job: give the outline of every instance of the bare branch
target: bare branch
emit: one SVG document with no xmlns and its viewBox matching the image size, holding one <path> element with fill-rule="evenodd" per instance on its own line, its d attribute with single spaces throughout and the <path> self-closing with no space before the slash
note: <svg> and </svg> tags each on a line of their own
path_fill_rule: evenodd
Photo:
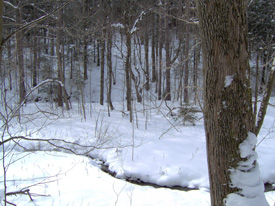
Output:
<svg viewBox="0 0 275 206">
<path fill-rule="evenodd" d="M 25 24 L 16 30 L 17 31 L 11 32 L 11 33 L 7 35 L 7 37 L 3 39 L 0 46 L 2 46 L 13 36 L 19 32 L 40 22 L 46 19 L 58 11 L 63 8 L 71 2 L 73 0 L 68 0 L 68 1 L 64 3 L 59 7 L 55 9 L 51 12 L 35 20 Z"/>
</svg>

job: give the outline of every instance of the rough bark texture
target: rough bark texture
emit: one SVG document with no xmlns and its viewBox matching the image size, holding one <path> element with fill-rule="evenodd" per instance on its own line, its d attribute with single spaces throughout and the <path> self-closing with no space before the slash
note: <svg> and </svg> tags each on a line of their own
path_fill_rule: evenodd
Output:
<svg viewBox="0 0 275 206">
<path fill-rule="evenodd" d="M 232 188 L 230 184 L 230 168 L 236 168 L 238 163 L 242 160 L 239 153 L 239 144 L 248 137 L 248 132 L 253 130 L 253 121 L 251 95 L 248 78 L 249 71 L 246 30 L 247 25 L 246 14 L 246 6 L 245 1 L 237 0 L 197 0 L 198 12 L 203 49 L 204 89 L 204 109 L 205 127 L 207 142 L 207 150 L 210 184 L 211 206 L 220 206 L 224 204 L 224 199 L 230 193 L 238 191 L 238 188 Z"/>
</svg>

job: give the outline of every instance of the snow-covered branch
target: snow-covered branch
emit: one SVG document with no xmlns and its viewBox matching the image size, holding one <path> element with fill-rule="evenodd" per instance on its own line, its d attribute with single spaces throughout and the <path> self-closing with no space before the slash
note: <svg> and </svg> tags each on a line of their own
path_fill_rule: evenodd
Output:
<svg viewBox="0 0 275 206">
<path fill-rule="evenodd" d="M 14 5 L 10 2 L 6 1 L 4 1 L 4 4 L 6 4 L 10 6 L 15 9 L 17 9 L 19 7 Z"/>
<path fill-rule="evenodd" d="M 143 11 L 142 11 L 137 19 L 136 19 L 130 32 L 132 34 L 137 30 L 136 26 L 138 22 L 142 20 L 143 15 L 147 14 Z"/>
</svg>

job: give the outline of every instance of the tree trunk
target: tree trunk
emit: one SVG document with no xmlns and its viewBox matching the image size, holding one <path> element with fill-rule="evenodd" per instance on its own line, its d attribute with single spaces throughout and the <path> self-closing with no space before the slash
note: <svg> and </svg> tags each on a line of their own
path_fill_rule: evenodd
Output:
<svg viewBox="0 0 275 206">
<path fill-rule="evenodd" d="M 259 85 L 258 86 L 259 78 L 259 53 L 257 53 L 256 60 L 256 70 L 255 83 L 256 81 L 255 85 L 254 100 L 253 115 L 255 124 L 256 124 L 256 120 L 258 108 L 257 106 L 258 102 L 258 97 L 259 91 L 258 93 L 259 89 L 258 87 Z"/>
<path fill-rule="evenodd" d="M 185 25 L 186 30 L 185 47 L 185 63 L 184 85 L 184 102 L 187 103 L 189 102 L 188 86 L 189 76 L 189 39 L 190 27 L 189 23 L 186 23 L 186 27 Z M 189 16 L 190 10 L 189 12 L 190 4 L 190 0 L 187 0 L 186 2 L 186 6 L 185 13 L 187 21 L 189 20 L 190 14 Z"/>
<path fill-rule="evenodd" d="M 0 0 L 0 78 L 2 75 L 2 51 L 3 47 L 2 49 L 3 45 L 2 45 L 3 43 L 3 15 L 4 1 L 2 0 Z"/>
<path fill-rule="evenodd" d="M 146 23 L 145 27 L 144 36 L 144 41 L 145 57 L 145 82 L 146 80 L 145 84 L 145 88 L 148 92 L 150 88 L 149 79 L 149 42 L 148 27 L 148 23 L 147 18 L 148 20 L 148 15 L 146 15 L 145 20 L 146 18 L 145 22 L 146 20 L 145 25 Z"/>
<path fill-rule="evenodd" d="M 58 84 L 58 106 L 62 107 L 63 105 L 63 98 L 64 96 L 65 107 L 66 105 L 66 110 L 69 110 L 70 108 L 68 100 L 68 96 L 65 89 L 65 71 L 63 70 L 62 61 L 60 44 L 61 42 L 61 36 L 62 18 L 62 10 L 59 10 L 58 13 L 57 28 L 56 47 L 57 64 L 58 68 L 58 80 L 63 84 Z M 57 2 L 57 4 L 61 3 L 59 2 Z M 56 5 L 58 6 L 60 5 Z"/>
<path fill-rule="evenodd" d="M 38 51 L 37 53 L 38 48 L 37 47 L 37 38 L 38 37 L 34 36 L 33 41 L 33 64 L 32 79 L 32 83 L 33 87 L 37 86 L 37 73 L 38 57 L 37 55 Z"/>
<path fill-rule="evenodd" d="M 24 102 L 26 94 L 25 83 L 24 63 L 23 46 L 23 33 L 24 32 L 20 31 L 16 33 L 17 49 L 18 60 L 19 74 L 19 102 L 20 104 Z M 18 23 L 20 25 L 22 25 L 23 13 L 22 0 L 20 0 L 19 3 L 18 8 L 19 6 Z"/>
<path fill-rule="evenodd" d="M 103 105 L 104 101 L 104 75 L 105 59 L 105 31 L 103 31 L 101 42 L 101 58 L 100 69 L 101 67 L 100 72 L 101 70 L 100 75 L 100 104 Z"/>
<path fill-rule="evenodd" d="M 194 93 L 194 101 L 196 105 L 198 100 L 199 102 L 198 95 L 198 67 L 200 60 L 200 45 L 196 45 L 197 43 L 197 42 L 195 39 L 194 46 L 196 46 L 196 48 L 194 50 L 194 58 L 193 62 L 194 60 L 193 76 Z"/>
<path fill-rule="evenodd" d="M 87 66 L 88 64 L 88 54 L 87 50 L 88 44 L 87 38 L 89 37 L 85 36 L 84 39 L 84 49 L 83 54 L 84 52 L 83 57 L 84 55 L 83 64 L 84 71 L 83 75 L 84 73 L 83 77 L 85 81 L 86 80 L 88 79 L 87 69 L 88 70 Z"/>
<path fill-rule="evenodd" d="M 170 78 L 171 72 L 171 67 L 170 46 L 169 29 L 168 18 L 166 15 L 165 20 L 165 43 L 166 61 L 166 69 L 165 67 L 166 75 L 166 83 L 165 96 L 165 100 L 171 100 L 171 76 Z"/>
<path fill-rule="evenodd" d="M 265 89 L 266 82 L 265 78 L 266 74 L 267 62 L 267 58 L 265 52 L 263 55 L 263 63 L 264 65 L 262 69 L 261 80 L 260 88 L 259 93 L 262 94 L 264 93 Z"/>
<path fill-rule="evenodd" d="M 131 78 L 131 51 L 132 53 L 131 46 L 131 41 L 132 35 L 130 30 L 131 26 L 131 5 L 132 1 L 131 0 L 129 1 L 125 1 L 125 9 L 124 16 L 125 26 L 126 40 L 126 44 L 127 50 L 125 66 L 126 82 L 126 93 L 127 105 L 127 109 L 130 113 L 130 122 L 132 122 L 132 97 Z"/>
<path fill-rule="evenodd" d="M 243 200 L 249 197 L 239 188 L 232 181 L 231 176 L 233 170 L 238 170 L 240 162 L 246 162 L 249 157 L 243 158 L 240 153 L 240 144 L 244 142 L 248 137 L 249 132 L 253 130 L 254 124 L 252 110 L 251 92 L 247 75 L 249 72 L 249 68 L 247 46 L 247 38 L 246 5 L 245 1 L 233 0 L 234 1 L 220 0 L 197 0 L 199 22 L 203 48 L 204 92 L 204 107 L 205 129 L 207 141 L 207 155 L 209 172 L 210 184 L 211 206 L 217 206 L 226 205 L 229 200 L 229 194 L 233 193 Z M 264 189 L 259 180 L 258 186 L 263 190 L 261 194 L 250 194 L 250 198 L 259 196 L 263 197 L 261 205 L 268 205 L 264 197 Z M 256 160 L 249 165 L 251 171 L 256 169 Z M 241 205 L 249 205 L 249 203 L 245 203 Z M 249 185 L 249 181 L 245 184 Z M 249 174 L 250 170 L 246 172 Z"/>
<path fill-rule="evenodd" d="M 97 44 L 97 66 L 100 66 L 100 41 L 98 38 L 96 42 Z"/>
<path fill-rule="evenodd" d="M 159 71 L 158 75 L 159 73 L 158 82 L 158 100 L 161 100 L 162 98 L 162 56 L 163 40 L 162 23 L 162 19 L 160 15 L 159 16 L 159 38 L 158 43 L 159 41 L 159 48 L 158 46 L 159 52 L 158 50 L 159 56 Z"/>
<path fill-rule="evenodd" d="M 127 49 L 126 62 L 125 66 L 126 78 L 126 90 L 127 106 L 127 110 L 130 111 L 131 111 L 131 98 L 132 100 L 131 93 L 131 80 L 130 76 L 131 66 L 131 36 L 130 32 L 127 32 L 126 35 L 126 43 Z"/>
<path fill-rule="evenodd" d="M 112 26 L 108 25 L 108 30 L 107 47 L 107 55 L 108 71 L 108 89 L 107 100 L 111 110 L 115 109 L 114 108 L 112 102 L 111 93 L 112 95 L 112 72 L 113 74 L 112 67 L 112 35 L 111 27 Z"/>
<path fill-rule="evenodd" d="M 155 14 L 152 14 L 153 21 L 152 24 L 153 24 L 152 27 L 152 40 L 151 51 L 152 67 L 152 82 L 156 82 L 157 78 L 156 77 L 156 63 L 155 50 L 156 52 L 155 47 L 155 27 L 154 29 L 155 22 L 154 24 L 155 18 Z"/>
</svg>

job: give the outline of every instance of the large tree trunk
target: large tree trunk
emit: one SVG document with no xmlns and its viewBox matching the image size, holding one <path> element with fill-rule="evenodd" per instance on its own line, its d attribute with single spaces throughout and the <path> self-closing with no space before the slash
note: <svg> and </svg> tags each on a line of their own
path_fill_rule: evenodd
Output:
<svg viewBox="0 0 275 206">
<path fill-rule="evenodd" d="M 248 137 L 249 132 L 253 130 L 254 125 L 253 120 L 251 94 L 248 77 L 249 71 L 247 44 L 247 38 L 246 5 L 245 1 L 234 0 L 230 1 L 224 0 L 197 0 L 198 12 L 203 49 L 204 89 L 204 107 L 205 129 L 207 141 L 207 153 L 210 183 L 211 205 L 216 206 L 226 205 L 228 200 L 228 195 L 233 193 L 243 200 L 260 196 L 262 201 L 260 205 L 268 205 L 264 198 L 263 187 L 259 180 L 258 185 L 262 190 L 262 194 L 258 194 L 251 193 L 248 198 L 240 188 L 233 184 L 231 177 L 233 171 L 239 169 L 239 165 L 241 161 L 245 163 L 250 157 L 242 158 L 240 152 L 240 144 L 244 142 Z M 256 160 L 251 163 L 249 172 L 256 169 Z M 249 205 L 249 203 L 244 201 L 242 205 Z M 248 186 L 250 182 L 243 182 Z"/>
</svg>

